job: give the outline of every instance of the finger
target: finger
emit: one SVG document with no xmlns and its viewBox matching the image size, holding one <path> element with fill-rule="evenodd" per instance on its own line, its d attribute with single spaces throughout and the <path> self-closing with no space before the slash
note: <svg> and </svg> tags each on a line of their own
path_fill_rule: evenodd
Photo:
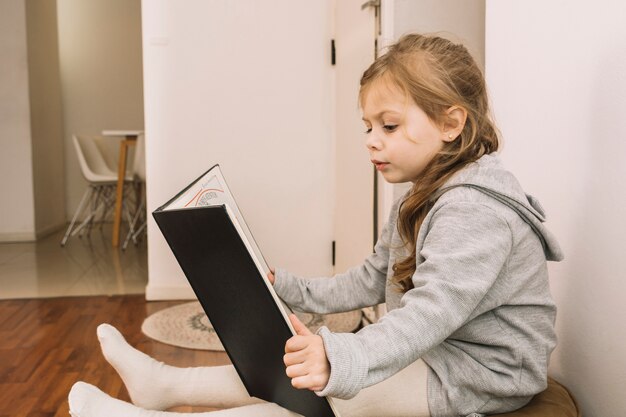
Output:
<svg viewBox="0 0 626 417">
<path fill-rule="evenodd" d="M 320 385 L 313 376 L 310 375 L 300 376 L 301 377 L 292 378 L 291 382 L 294 387 L 298 389 L 308 389 L 312 391 L 320 391 L 324 389 L 325 385 Z"/>
<path fill-rule="evenodd" d="M 311 385 L 310 381 L 310 377 L 307 375 L 303 376 L 296 377 L 291 379 L 291 383 L 294 388 L 301 389 L 309 389 Z"/>
<path fill-rule="evenodd" d="M 286 342 L 285 347 L 285 352 L 287 353 L 292 352 L 296 352 L 304 349 L 308 347 L 309 343 L 306 337 L 300 336 L 293 336 Z"/>
<path fill-rule="evenodd" d="M 283 360 L 284 364 L 287 366 L 304 363 L 306 359 L 306 358 L 305 354 L 301 351 L 297 351 L 297 352 L 288 353 L 284 355 Z"/>
<path fill-rule="evenodd" d="M 313 333 L 299 320 L 295 314 L 290 314 L 289 318 L 296 332 L 296 334 L 304 336 L 313 335 Z"/>
<path fill-rule="evenodd" d="M 275 279 L 273 272 L 271 272 L 267 274 L 268 279 L 272 285 L 274 285 Z"/>
<path fill-rule="evenodd" d="M 307 375 L 308 372 L 305 365 L 303 364 L 294 364 L 296 365 L 287 366 L 285 371 L 287 376 L 291 378 L 299 377 Z"/>
</svg>

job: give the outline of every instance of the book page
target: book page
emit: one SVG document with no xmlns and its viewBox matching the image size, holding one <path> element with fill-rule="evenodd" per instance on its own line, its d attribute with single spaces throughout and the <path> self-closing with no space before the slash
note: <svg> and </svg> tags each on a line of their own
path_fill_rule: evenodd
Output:
<svg viewBox="0 0 626 417">
<path fill-rule="evenodd" d="M 218 165 L 216 165 L 179 195 L 176 199 L 163 208 L 163 210 L 186 209 L 204 206 L 214 206 L 225 205 L 231 210 L 238 222 L 242 232 L 247 239 L 254 254 L 259 261 L 266 275 L 270 272 L 269 267 L 255 241 L 240 211 L 232 194 L 229 189 Z"/>
<path fill-rule="evenodd" d="M 273 298 L 290 330 L 291 330 L 293 335 L 297 334 L 288 317 L 289 314 L 294 313 L 291 309 L 276 293 L 266 274 L 264 274 L 263 279 L 270 293 Z M 241 236 L 243 230 L 241 225 L 232 211 L 227 204 L 226 209 L 228 214 L 231 218 L 235 227 Z M 246 238 L 243 239 L 244 244 L 250 253 L 251 247 L 251 242 Z M 263 268 L 256 259 L 253 259 L 254 263 L 261 274 L 263 274 Z"/>
<path fill-rule="evenodd" d="M 190 208 L 195 207 L 228 204 L 224 188 L 220 182 L 215 172 L 220 167 L 215 167 L 197 181 L 164 209 L 166 210 Z"/>
</svg>

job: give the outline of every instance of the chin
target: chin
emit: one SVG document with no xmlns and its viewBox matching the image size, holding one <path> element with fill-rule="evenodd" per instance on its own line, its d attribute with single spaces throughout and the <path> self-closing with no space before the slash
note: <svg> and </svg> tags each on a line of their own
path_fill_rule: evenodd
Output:
<svg viewBox="0 0 626 417">
<path fill-rule="evenodd" d="M 408 180 L 403 178 L 398 178 L 392 175 L 386 176 L 383 173 L 383 179 L 384 177 L 385 181 L 391 184 L 397 184 L 401 183 L 408 182 Z"/>
<path fill-rule="evenodd" d="M 416 179 L 412 178 L 409 178 L 409 174 L 396 171 L 392 171 L 388 172 L 383 171 L 381 174 L 385 180 L 387 182 L 391 184 L 400 184 L 409 182 L 414 183 Z"/>
</svg>

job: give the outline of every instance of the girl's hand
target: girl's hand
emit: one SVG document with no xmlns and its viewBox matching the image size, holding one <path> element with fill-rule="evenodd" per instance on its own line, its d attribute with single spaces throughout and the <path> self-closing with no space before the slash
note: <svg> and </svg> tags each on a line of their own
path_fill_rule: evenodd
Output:
<svg viewBox="0 0 626 417">
<path fill-rule="evenodd" d="M 284 360 L 286 366 L 286 375 L 292 379 L 292 385 L 298 389 L 308 389 L 314 391 L 322 391 L 326 386 L 330 377 L 330 365 L 326 355 L 322 337 L 314 334 L 303 324 L 299 320 L 295 315 L 291 314 L 289 318 L 297 334 L 291 338 L 286 342 Z"/>
<path fill-rule="evenodd" d="M 274 276 L 275 270 L 272 268 L 270 268 L 271 273 L 270 271 L 267 275 L 267 276 L 271 284 L 274 285 L 275 278 Z"/>
</svg>

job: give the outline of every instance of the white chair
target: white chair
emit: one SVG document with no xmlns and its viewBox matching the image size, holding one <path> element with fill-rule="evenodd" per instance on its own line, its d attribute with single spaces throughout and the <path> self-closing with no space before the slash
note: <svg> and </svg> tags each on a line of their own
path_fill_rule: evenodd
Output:
<svg viewBox="0 0 626 417">
<path fill-rule="evenodd" d="M 139 187 L 140 196 L 136 211 L 132 219 L 129 223 L 129 230 L 121 249 L 125 251 L 131 239 L 136 246 L 137 244 L 139 235 L 146 229 L 147 223 L 147 216 L 145 211 L 146 207 L 146 196 L 145 183 L 146 179 L 145 158 L 145 135 L 141 134 L 137 137 L 133 162 L 133 171 L 135 187 Z"/>
<path fill-rule="evenodd" d="M 68 228 L 61 242 L 61 246 L 65 246 L 69 237 L 78 234 L 82 236 L 84 229 L 89 233 L 94 222 L 99 216 L 101 224 L 113 205 L 117 180 L 117 174 L 107 164 L 95 141 L 95 137 L 72 135 L 73 142 L 80 166 L 82 174 L 89 184 L 83 196 Z M 76 226 L 77 219 L 84 214 L 84 218 L 80 224 Z"/>
</svg>

